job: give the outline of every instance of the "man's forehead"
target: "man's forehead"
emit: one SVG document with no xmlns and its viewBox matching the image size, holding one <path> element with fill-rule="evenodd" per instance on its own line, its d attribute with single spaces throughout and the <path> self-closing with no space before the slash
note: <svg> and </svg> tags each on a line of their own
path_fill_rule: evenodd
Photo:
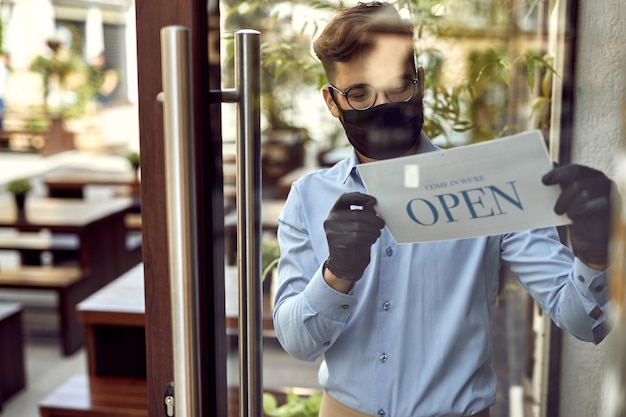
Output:
<svg viewBox="0 0 626 417">
<path fill-rule="evenodd" d="M 379 47 L 386 48 L 392 47 L 393 48 L 399 48 L 403 51 L 412 50 L 412 38 L 406 34 L 392 33 L 375 32 L 371 32 L 366 34 L 363 41 Z M 395 52 L 401 52 L 400 50 Z"/>
<path fill-rule="evenodd" d="M 367 49 L 364 55 L 344 64 L 340 63 L 337 68 L 339 71 L 338 78 L 347 79 L 360 78 L 360 81 L 369 83 L 373 85 L 379 83 L 384 85 L 388 79 L 402 75 L 407 72 L 408 59 L 413 53 L 413 47 L 412 40 L 409 36 L 394 34 L 369 34 L 365 40 L 371 47 Z"/>
</svg>

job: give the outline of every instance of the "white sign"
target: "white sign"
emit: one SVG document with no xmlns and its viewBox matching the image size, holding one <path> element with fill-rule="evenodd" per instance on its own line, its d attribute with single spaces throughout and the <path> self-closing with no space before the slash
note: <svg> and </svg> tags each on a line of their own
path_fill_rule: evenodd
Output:
<svg viewBox="0 0 626 417">
<path fill-rule="evenodd" d="M 540 178 L 553 168 L 542 135 L 538 130 L 486 142 L 450 149 L 358 165 L 358 170 L 369 193 L 378 199 L 376 210 L 384 220 L 397 244 L 456 239 L 500 234 L 523 230 L 567 224 L 571 222 L 567 216 L 556 215 L 553 208 L 560 192 L 560 186 L 544 186 Z"/>
</svg>

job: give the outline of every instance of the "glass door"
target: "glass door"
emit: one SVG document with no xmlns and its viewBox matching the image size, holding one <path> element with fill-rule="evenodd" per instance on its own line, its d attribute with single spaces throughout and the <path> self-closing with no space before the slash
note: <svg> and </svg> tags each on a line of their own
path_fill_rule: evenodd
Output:
<svg viewBox="0 0 626 417">
<path fill-rule="evenodd" d="M 150 414 L 175 411 L 178 416 L 231 415 L 261 416 L 262 412 L 262 360 L 261 225 L 261 213 L 259 32 L 239 29 L 235 34 L 234 88 L 220 88 L 219 29 L 219 8 L 212 3 L 189 2 L 173 8 L 165 0 L 157 16 L 137 5 L 141 150 L 150 159 L 143 171 L 145 179 L 142 201 L 146 208 L 144 218 L 147 245 L 144 261 L 146 284 L 146 315 Z M 222 103 L 236 103 L 237 115 L 235 218 L 233 226 L 225 215 L 224 176 L 220 114 Z M 236 271 L 233 283 L 232 268 L 225 270 L 225 242 L 235 242 Z M 227 378 L 227 366 L 234 353 L 239 375 Z M 233 339 L 239 342 L 235 348 L 227 342 Z"/>
</svg>

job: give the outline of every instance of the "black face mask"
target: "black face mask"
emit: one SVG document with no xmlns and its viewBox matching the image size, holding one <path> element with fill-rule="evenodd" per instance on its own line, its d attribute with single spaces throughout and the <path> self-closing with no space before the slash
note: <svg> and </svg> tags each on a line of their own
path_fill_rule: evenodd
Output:
<svg viewBox="0 0 626 417">
<path fill-rule="evenodd" d="M 398 103 L 387 103 L 373 107 L 367 110 L 340 110 L 340 120 L 346 132 L 349 141 L 355 149 L 366 157 L 378 160 L 388 159 L 405 155 L 419 141 L 423 122 L 423 107 L 421 98 L 415 97 L 408 102 Z"/>
</svg>

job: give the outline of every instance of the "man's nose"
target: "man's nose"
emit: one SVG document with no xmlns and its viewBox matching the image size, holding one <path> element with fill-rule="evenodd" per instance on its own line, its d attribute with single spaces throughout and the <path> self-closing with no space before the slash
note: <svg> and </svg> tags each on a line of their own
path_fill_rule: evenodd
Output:
<svg viewBox="0 0 626 417">
<path fill-rule="evenodd" d="M 387 97 L 387 95 L 383 92 L 385 91 L 378 91 L 374 105 L 375 106 L 377 106 L 383 104 L 390 103 L 390 101 Z"/>
</svg>

